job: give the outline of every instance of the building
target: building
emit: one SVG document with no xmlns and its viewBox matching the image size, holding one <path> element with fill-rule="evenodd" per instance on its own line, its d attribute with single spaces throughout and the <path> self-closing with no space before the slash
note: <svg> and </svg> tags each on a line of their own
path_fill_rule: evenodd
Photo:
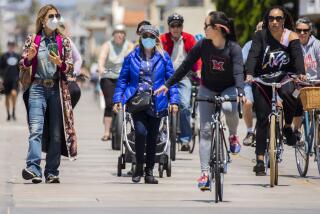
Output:
<svg viewBox="0 0 320 214">
<path fill-rule="evenodd" d="M 299 3 L 299 16 L 306 16 L 310 18 L 315 24 L 315 30 L 318 37 L 319 39 L 320 33 L 320 0 L 300 0 Z"/>
<path fill-rule="evenodd" d="M 181 14 L 184 18 L 185 22 L 184 23 L 184 31 L 194 34 L 203 33 L 203 25 L 205 18 L 210 11 L 216 10 L 215 4 L 210 0 L 157 0 L 152 2 L 150 11 L 151 15 L 150 15 L 152 23 L 153 23 L 159 26 L 162 33 L 168 31 L 167 20 L 168 16 L 175 12 Z"/>
</svg>

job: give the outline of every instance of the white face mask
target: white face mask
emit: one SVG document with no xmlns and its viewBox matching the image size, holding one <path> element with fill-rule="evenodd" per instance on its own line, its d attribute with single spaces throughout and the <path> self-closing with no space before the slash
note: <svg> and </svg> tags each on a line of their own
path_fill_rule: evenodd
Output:
<svg viewBox="0 0 320 214">
<path fill-rule="evenodd" d="M 49 29 L 53 31 L 57 29 L 58 25 L 58 21 L 55 16 L 54 18 L 47 19 L 49 20 L 47 21 L 46 25 Z"/>
<path fill-rule="evenodd" d="M 65 21 L 63 17 L 61 15 L 61 17 L 58 21 L 59 24 L 64 24 Z"/>
</svg>

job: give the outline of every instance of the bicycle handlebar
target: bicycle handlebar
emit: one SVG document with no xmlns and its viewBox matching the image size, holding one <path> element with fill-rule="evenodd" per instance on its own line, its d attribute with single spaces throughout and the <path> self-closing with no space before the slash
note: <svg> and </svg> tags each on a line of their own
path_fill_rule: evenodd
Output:
<svg viewBox="0 0 320 214">
<path fill-rule="evenodd" d="M 319 87 L 320 83 L 320 80 L 318 79 L 309 79 L 305 81 L 304 81 L 297 79 L 296 81 L 299 85 L 306 86 L 314 86 L 318 85 Z"/>
<path fill-rule="evenodd" d="M 253 82 L 261 83 L 262 84 L 266 86 L 275 86 L 276 88 L 280 88 L 284 85 L 295 80 L 295 78 L 288 78 L 287 80 L 280 82 L 275 82 L 269 83 L 264 81 L 260 78 L 259 77 L 255 77 L 254 79 L 253 77 Z"/>
<path fill-rule="evenodd" d="M 229 97 L 229 96 L 216 96 L 212 97 L 198 97 L 196 98 L 196 102 L 206 102 L 216 104 L 222 104 L 224 102 L 238 102 L 238 109 L 239 118 L 242 118 L 243 113 L 242 112 L 242 99 L 239 103 L 238 101 L 238 96 Z M 243 97 L 241 96 L 239 96 L 241 98 Z"/>
</svg>

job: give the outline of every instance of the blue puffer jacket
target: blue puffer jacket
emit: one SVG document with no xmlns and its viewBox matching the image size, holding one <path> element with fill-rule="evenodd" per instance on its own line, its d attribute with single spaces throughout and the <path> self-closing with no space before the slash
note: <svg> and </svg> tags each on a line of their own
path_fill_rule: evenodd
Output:
<svg viewBox="0 0 320 214">
<path fill-rule="evenodd" d="M 120 74 L 118 79 L 113 98 L 113 102 L 116 103 L 122 102 L 122 104 L 125 104 L 134 96 L 138 89 L 139 75 L 141 63 L 142 59 L 140 55 L 140 47 L 138 47 L 130 53 L 124 60 Z M 153 74 L 153 91 L 154 91 L 164 84 L 174 73 L 174 69 L 169 55 L 165 51 L 164 57 L 157 51 L 152 59 L 153 63 L 156 67 Z M 168 95 L 159 94 L 155 99 L 155 109 L 157 114 L 168 109 Z M 177 85 L 173 85 L 169 90 L 170 104 L 179 104 L 179 97 Z"/>
</svg>

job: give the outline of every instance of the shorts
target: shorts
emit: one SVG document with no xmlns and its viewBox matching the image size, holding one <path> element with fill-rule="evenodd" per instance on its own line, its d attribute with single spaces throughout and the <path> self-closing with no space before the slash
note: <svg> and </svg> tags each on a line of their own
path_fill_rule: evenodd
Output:
<svg viewBox="0 0 320 214">
<path fill-rule="evenodd" d="M 10 80 L 11 81 L 6 81 L 3 83 L 4 89 L 4 93 L 5 95 L 9 95 L 10 94 L 12 90 L 14 90 L 18 91 L 18 85 L 19 87 L 18 81 Z"/>
<path fill-rule="evenodd" d="M 244 90 L 245 96 L 247 100 L 249 100 L 253 105 L 254 101 L 252 89 L 252 85 L 249 83 L 245 83 Z"/>
</svg>

